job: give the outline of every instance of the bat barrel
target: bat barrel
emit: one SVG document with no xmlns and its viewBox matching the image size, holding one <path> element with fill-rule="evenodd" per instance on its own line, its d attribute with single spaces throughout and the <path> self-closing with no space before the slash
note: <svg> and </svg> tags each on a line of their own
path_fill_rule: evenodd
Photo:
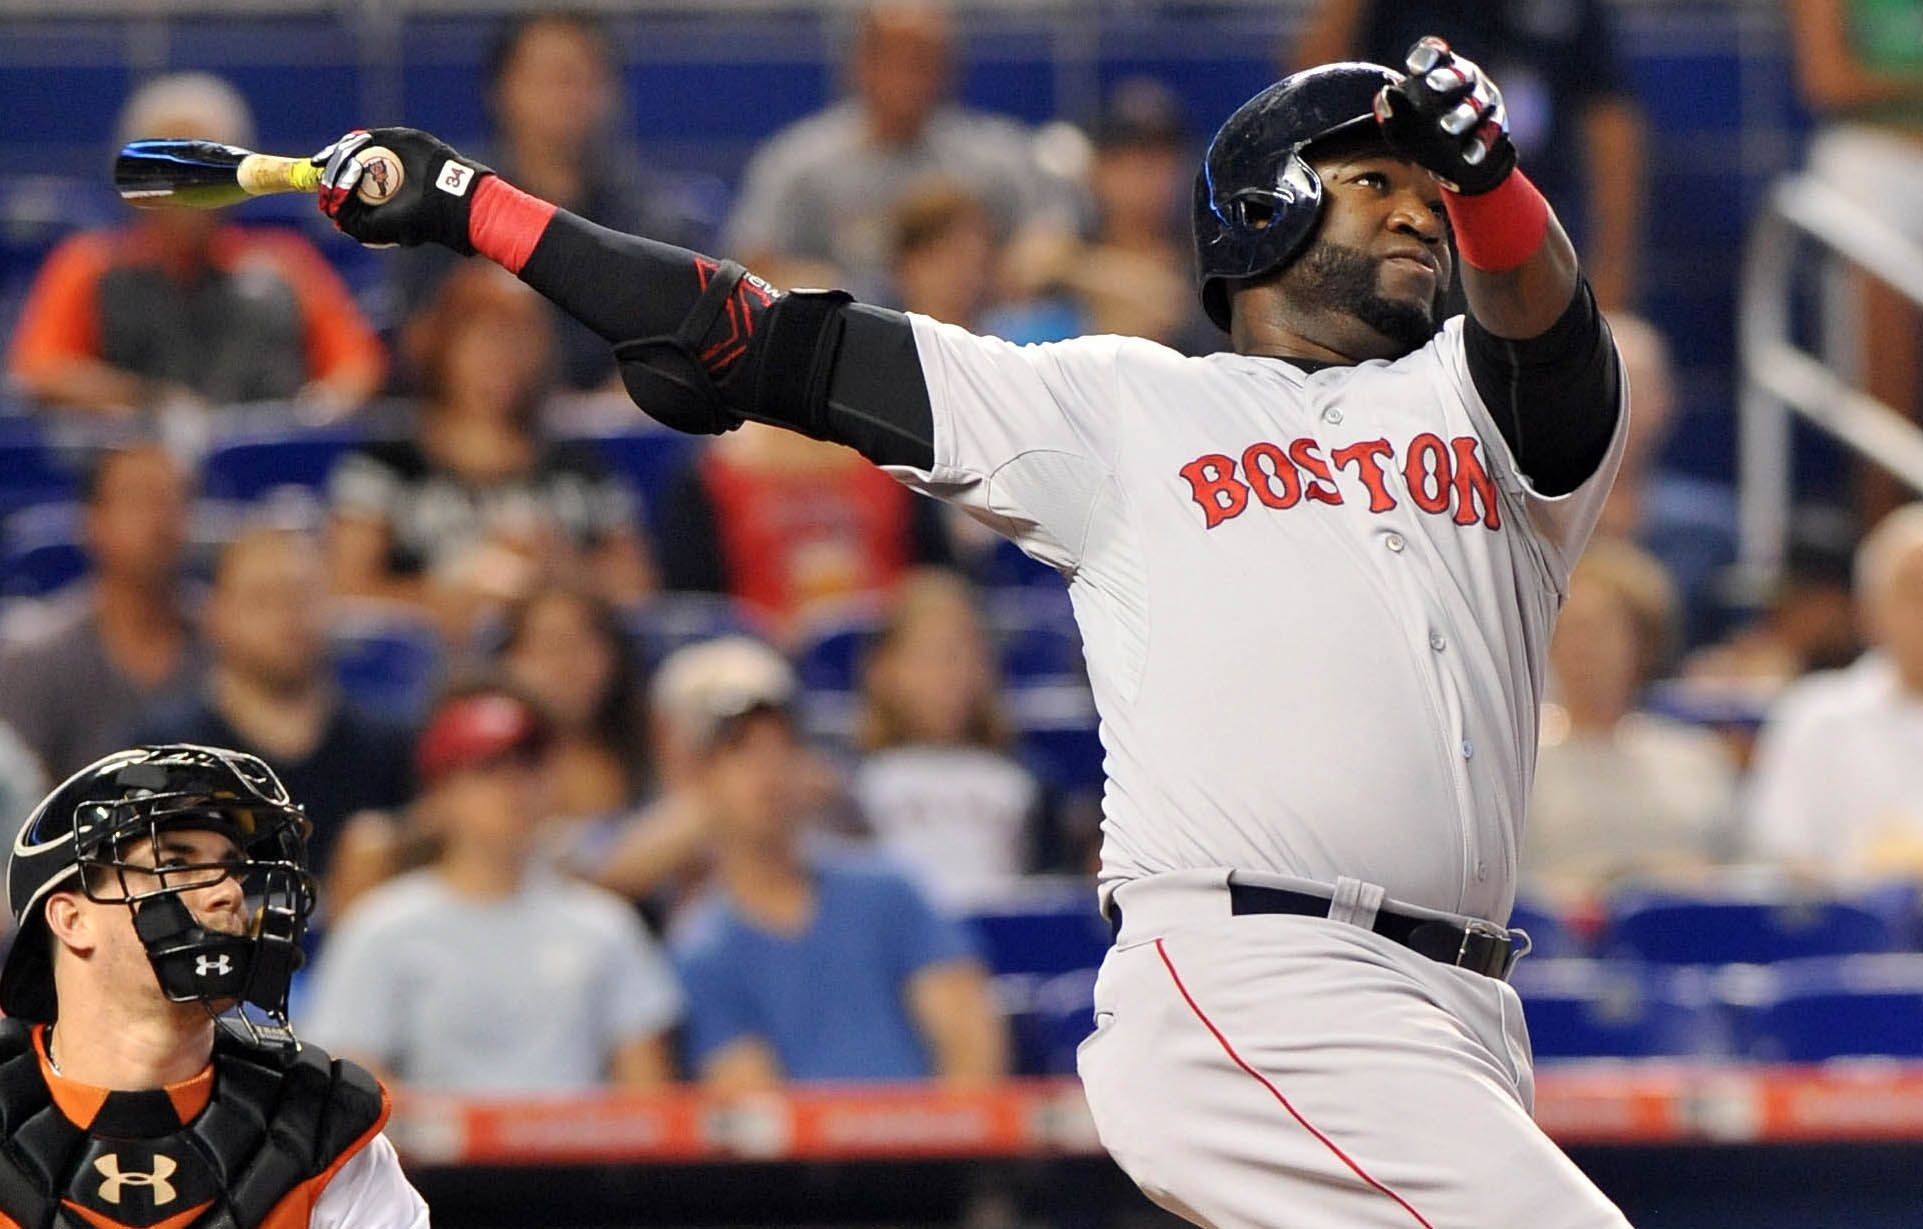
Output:
<svg viewBox="0 0 1923 1229">
<path fill-rule="evenodd" d="M 313 190 L 318 184 L 319 170 L 306 160 L 258 154 L 242 148 L 208 141 L 186 140 L 133 141 L 122 148 L 114 164 L 114 184 L 123 199 L 138 207 L 220 207 L 263 193 Z"/>
</svg>

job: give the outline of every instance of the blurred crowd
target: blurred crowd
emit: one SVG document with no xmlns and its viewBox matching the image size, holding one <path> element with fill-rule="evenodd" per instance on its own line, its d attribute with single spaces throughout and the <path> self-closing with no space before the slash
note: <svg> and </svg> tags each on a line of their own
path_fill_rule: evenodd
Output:
<svg viewBox="0 0 1923 1229">
<path fill-rule="evenodd" d="M 65 499 L 36 502 L 21 483 L 5 501 L 10 577 L 0 621 L 0 803 L 12 822 L 54 781 L 126 742 L 182 740 L 244 748 L 272 762 L 311 817 L 324 926 L 296 1006 L 304 1033 L 409 1085 L 442 1089 L 560 1089 L 698 1079 L 735 1091 L 797 1079 L 996 1079 L 1017 1061 L 972 916 L 1035 875 L 1090 876 L 1098 837 L 1100 761 L 1060 579 L 841 448 L 753 424 L 710 441 L 666 440 L 623 396 L 606 345 L 494 267 L 418 250 L 395 254 L 368 311 L 309 239 L 221 212 L 153 211 L 68 238 L 40 269 L 6 349 L 12 390 L 79 458 Z M 1327 0 L 1277 67 L 1353 57 L 1396 62 L 1417 35 L 1439 30 L 1475 52 L 1505 89 L 1523 162 L 1571 223 L 1631 374 L 1634 436 L 1597 540 L 1576 570 L 1556 635 L 1523 868 L 1526 893 L 1549 910 L 1580 917 L 1626 882 L 1706 882 L 1733 865 L 1831 885 L 1923 877 L 1923 507 L 1868 476 L 1849 508 L 1799 512 L 1797 543 L 1774 589 L 1733 607 L 1721 582 L 1731 531 L 1662 461 L 1680 396 L 1662 333 L 1636 313 L 1646 122 L 1615 53 L 1605 5 Z M 853 19 L 840 100 L 770 137 L 746 164 L 728 217 L 705 216 L 617 134 L 623 88 L 613 40 L 589 17 L 545 14 L 505 25 L 484 66 L 489 142 L 474 153 L 521 186 L 603 224 L 734 256 L 779 285 L 827 285 L 1021 342 L 1119 331 L 1199 354 L 1223 346 L 1192 294 L 1187 216 L 1194 163 L 1210 122 L 1149 77 L 1117 80 L 1098 115 L 1042 133 L 957 104 L 958 29 L 937 4 L 879 3 Z M 1793 2 L 1821 163 L 1903 150 L 1908 227 L 1921 217 L 1923 81 L 1821 25 L 1838 6 Z M 126 101 L 119 135 L 252 142 L 248 103 L 227 81 L 194 72 L 149 79 Z M 1866 277 L 1864 383 L 1902 410 L 1919 401 L 1916 314 Z M 217 499 L 203 493 L 223 448 L 324 440 L 322 469 Z"/>
</svg>

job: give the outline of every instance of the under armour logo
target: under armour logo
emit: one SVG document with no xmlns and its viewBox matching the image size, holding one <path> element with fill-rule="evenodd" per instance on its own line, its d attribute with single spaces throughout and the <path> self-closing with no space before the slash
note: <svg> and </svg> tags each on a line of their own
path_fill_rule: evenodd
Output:
<svg viewBox="0 0 1923 1229">
<path fill-rule="evenodd" d="M 228 955 L 223 953 L 211 958 L 205 955 L 196 955 L 195 971 L 197 976 L 206 978 L 210 973 L 225 976 L 232 972 L 232 964 Z"/>
<path fill-rule="evenodd" d="M 99 1198 L 110 1204 L 120 1204 L 122 1187 L 129 1185 L 149 1187 L 155 1207 L 163 1206 L 177 1198 L 175 1188 L 168 1180 L 178 1167 L 178 1161 L 166 1155 L 155 1155 L 153 1172 L 121 1172 L 118 1155 L 110 1153 L 96 1159 L 93 1166 L 104 1177 L 99 1189 Z"/>
</svg>

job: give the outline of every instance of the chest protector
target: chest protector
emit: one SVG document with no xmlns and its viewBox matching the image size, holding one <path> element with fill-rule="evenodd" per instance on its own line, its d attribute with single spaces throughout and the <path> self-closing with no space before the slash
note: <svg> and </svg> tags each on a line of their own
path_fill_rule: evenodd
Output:
<svg viewBox="0 0 1923 1229">
<path fill-rule="evenodd" d="M 184 1123 L 167 1090 L 107 1093 L 88 1125 L 76 1124 L 55 1102 L 27 1022 L 0 1020 L 0 1225 L 34 1229 L 258 1229 L 289 1193 L 331 1170 L 369 1140 L 387 1117 L 386 1097 L 372 1075 L 308 1045 L 290 1056 L 258 1049 L 220 1031 L 214 1051 L 212 1085 L 205 1104 Z"/>
</svg>

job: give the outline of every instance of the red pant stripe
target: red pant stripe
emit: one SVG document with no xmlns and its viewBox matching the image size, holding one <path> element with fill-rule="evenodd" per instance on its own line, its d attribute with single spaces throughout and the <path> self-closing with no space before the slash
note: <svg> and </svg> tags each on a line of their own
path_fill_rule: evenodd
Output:
<svg viewBox="0 0 1923 1229">
<path fill-rule="evenodd" d="M 1223 1034 L 1201 1009 L 1187 989 L 1167 953 L 1162 940 L 1156 939 L 1155 947 L 1176 988 L 1191 1011 L 1210 1033 L 1235 1065 L 1262 1085 L 1299 1125 L 1303 1127 L 1367 1185 L 1392 1200 L 1411 1216 L 1424 1229 L 1434 1229 L 1433 1225 L 1411 1206 L 1403 1197 L 1369 1174 L 1337 1145 L 1303 1117 L 1271 1081 L 1242 1058 Z"/>
</svg>

